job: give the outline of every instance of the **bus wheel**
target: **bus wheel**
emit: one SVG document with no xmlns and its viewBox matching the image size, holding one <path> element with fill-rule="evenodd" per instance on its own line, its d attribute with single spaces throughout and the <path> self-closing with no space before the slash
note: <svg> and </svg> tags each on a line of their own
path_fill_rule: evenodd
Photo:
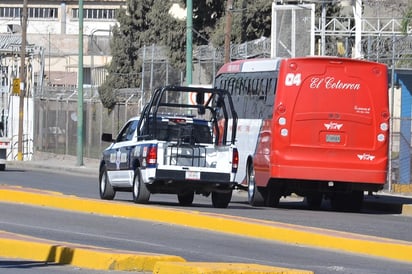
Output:
<svg viewBox="0 0 412 274">
<path fill-rule="evenodd" d="M 255 206 L 263 206 L 265 203 L 264 199 L 264 195 L 261 193 L 265 190 L 262 188 L 260 188 L 256 186 L 255 175 L 253 164 L 254 163 L 249 163 L 247 169 L 247 175 L 248 195 L 248 201 L 250 205 Z"/>
<path fill-rule="evenodd" d="M 319 209 L 321 206 L 323 198 L 323 194 L 321 193 L 309 193 L 305 198 L 308 208 L 313 209 Z"/>
<path fill-rule="evenodd" d="M 338 211 L 359 212 L 361 211 L 363 205 L 364 195 L 363 191 L 353 191 L 349 193 L 338 193 L 334 195 L 331 199 L 331 201 L 332 209 Z"/>
<path fill-rule="evenodd" d="M 265 205 L 269 207 L 277 207 L 279 204 L 281 196 L 280 188 L 275 185 L 274 183 L 270 183 L 267 189 L 267 193 L 265 199 Z"/>
<path fill-rule="evenodd" d="M 351 212 L 360 212 L 363 206 L 364 196 L 364 192 L 362 191 L 354 191 L 348 195 L 350 196 L 349 201 L 351 201 L 348 205 L 347 210 Z"/>
</svg>

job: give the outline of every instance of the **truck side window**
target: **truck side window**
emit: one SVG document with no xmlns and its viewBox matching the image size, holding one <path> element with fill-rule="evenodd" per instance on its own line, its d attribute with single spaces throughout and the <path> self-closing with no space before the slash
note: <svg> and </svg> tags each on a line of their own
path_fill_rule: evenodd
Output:
<svg viewBox="0 0 412 274">
<path fill-rule="evenodd" d="M 130 121 L 122 130 L 119 134 L 116 140 L 118 142 L 128 141 L 132 140 L 138 124 L 138 121 L 136 120 L 132 120 L 134 121 Z"/>
</svg>

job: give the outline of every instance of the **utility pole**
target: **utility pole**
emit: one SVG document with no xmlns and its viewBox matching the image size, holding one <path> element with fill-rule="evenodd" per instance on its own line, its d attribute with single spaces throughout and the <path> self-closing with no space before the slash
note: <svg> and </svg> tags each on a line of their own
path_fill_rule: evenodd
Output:
<svg viewBox="0 0 412 274">
<path fill-rule="evenodd" d="M 227 2 L 226 15 L 225 35 L 224 46 L 224 62 L 226 63 L 230 62 L 230 46 L 231 38 L 232 20 L 233 0 L 228 0 Z"/>
<path fill-rule="evenodd" d="M 23 5 L 21 20 L 22 24 L 22 37 L 21 46 L 20 59 L 21 63 L 20 68 L 20 83 L 19 106 L 19 117 L 18 140 L 18 149 L 17 160 L 22 161 L 23 159 L 23 142 L 24 108 L 24 102 L 26 86 L 25 87 L 26 73 L 25 61 L 26 55 L 26 49 L 27 27 L 27 1 L 29 0 L 24 0 Z"/>
<path fill-rule="evenodd" d="M 193 9 L 192 0 L 187 0 L 186 6 L 187 10 L 186 27 L 186 85 L 188 86 L 192 84 L 192 59 L 193 55 L 192 48 L 192 41 L 193 15 Z"/>
<path fill-rule="evenodd" d="M 79 12 L 78 16 L 79 22 L 79 33 L 78 38 L 79 42 L 78 55 L 78 95 L 77 118 L 77 166 L 83 166 L 83 0 L 79 0 Z"/>
</svg>

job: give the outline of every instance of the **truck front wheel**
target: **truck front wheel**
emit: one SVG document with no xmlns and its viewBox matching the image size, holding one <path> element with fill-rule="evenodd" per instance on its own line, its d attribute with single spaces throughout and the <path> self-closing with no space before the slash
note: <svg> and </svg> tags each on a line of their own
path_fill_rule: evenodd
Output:
<svg viewBox="0 0 412 274">
<path fill-rule="evenodd" d="M 105 166 L 104 165 L 101 169 L 99 179 L 99 191 L 101 199 L 108 200 L 113 200 L 115 196 L 116 192 L 115 191 L 111 185 L 107 176 L 107 171 Z"/>
<path fill-rule="evenodd" d="M 136 168 L 135 173 L 134 171 L 133 190 L 133 201 L 136 203 L 148 203 L 150 197 L 150 193 L 142 179 L 141 173 L 139 168 Z"/>
</svg>

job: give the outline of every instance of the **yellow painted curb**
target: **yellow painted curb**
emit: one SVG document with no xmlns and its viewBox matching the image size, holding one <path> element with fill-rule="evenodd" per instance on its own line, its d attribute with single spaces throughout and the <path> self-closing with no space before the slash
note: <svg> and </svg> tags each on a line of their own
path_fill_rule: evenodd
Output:
<svg viewBox="0 0 412 274">
<path fill-rule="evenodd" d="M 412 216 L 412 205 L 407 204 L 409 205 L 404 204 L 402 207 L 402 215 L 408 216 Z"/>
<path fill-rule="evenodd" d="M 68 210 L 122 217 L 173 224 L 203 229 L 236 235 L 283 242 L 290 244 L 304 245 L 379 257 L 408 262 L 412 262 L 412 243 L 410 242 L 337 231 L 281 223 L 212 213 L 202 213 L 198 211 L 165 209 L 147 205 L 141 205 L 112 201 L 104 201 L 92 199 L 87 199 L 36 190 L 24 190 L 17 188 L 0 186 L 0 199 L 7 202 L 20 203 L 58 208 Z"/>
<path fill-rule="evenodd" d="M 393 185 L 392 183 L 391 190 L 395 193 L 412 193 L 412 184 L 398 184 L 394 183 Z"/>
<path fill-rule="evenodd" d="M 305 270 L 292 269 L 259 265 L 255 264 L 233 263 L 220 263 L 210 262 L 206 263 L 202 262 L 182 262 L 184 263 L 176 262 L 158 262 L 155 266 L 153 274 L 221 274 L 314 274 L 314 272 Z"/>
<path fill-rule="evenodd" d="M 0 257 L 20 258 L 46 262 L 52 262 L 60 264 L 68 264 L 80 267 L 99 270 L 145 271 L 153 271 L 155 264 L 160 261 L 185 262 L 183 258 L 176 256 L 151 253 L 141 252 L 120 252 L 116 250 L 98 247 L 80 245 L 76 245 L 68 243 L 55 242 L 37 238 L 30 237 L 2 231 L 0 231 Z"/>
</svg>

